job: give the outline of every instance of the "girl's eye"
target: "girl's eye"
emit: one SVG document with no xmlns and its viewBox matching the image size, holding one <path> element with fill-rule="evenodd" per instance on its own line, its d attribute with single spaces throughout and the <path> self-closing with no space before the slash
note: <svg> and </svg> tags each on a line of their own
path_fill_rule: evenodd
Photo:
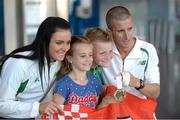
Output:
<svg viewBox="0 0 180 120">
<path fill-rule="evenodd" d="M 80 57 L 84 58 L 86 56 L 84 55 L 80 56 Z"/>
<path fill-rule="evenodd" d="M 60 41 L 56 42 L 56 44 L 59 44 L 57 45 L 64 43 Z"/>
</svg>

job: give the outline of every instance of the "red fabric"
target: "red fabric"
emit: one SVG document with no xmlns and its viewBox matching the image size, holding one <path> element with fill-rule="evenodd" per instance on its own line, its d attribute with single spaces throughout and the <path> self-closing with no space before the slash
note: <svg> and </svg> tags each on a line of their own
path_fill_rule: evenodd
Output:
<svg viewBox="0 0 180 120">
<path fill-rule="evenodd" d="M 154 119 L 153 116 L 153 112 L 154 114 L 157 104 L 157 103 L 155 100 L 151 99 L 141 99 L 131 94 L 127 93 L 125 100 L 123 102 L 110 104 L 107 106 L 103 108 L 96 110 L 92 108 L 87 107 L 83 105 L 77 105 L 74 107 L 78 107 L 78 111 L 72 112 L 72 105 L 68 104 L 69 105 L 64 105 L 63 109 L 60 110 L 56 113 L 52 115 L 54 116 L 47 117 L 46 114 L 43 114 L 41 118 L 44 120 L 48 120 L 49 119 L 54 120 L 64 116 L 65 119 L 79 118 L 84 119 L 115 119 L 119 118 L 119 119 L 123 118 L 124 119 L 128 118 L 137 119 Z M 104 95 L 106 95 L 112 93 L 116 90 L 116 88 L 112 86 L 109 86 L 104 93 Z M 87 114 L 87 116 L 83 117 L 79 114 Z M 67 116 L 65 112 L 65 111 L 69 111 L 69 112 Z M 69 114 L 70 112 L 71 114 L 70 116 Z"/>
<path fill-rule="evenodd" d="M 119 106 L 124 105 L 126 106 L 126 109 L 131 117 L 134 119 L 154 119 L 153 113 L 155 112 L 157 105 L 157 104 L 156 100 L 150 98 L 146 99 L 142 99 L 129 93 L 126 93 L 126 97 L 124 101 L 122 103 L 124 104 L 119 104 Z M 106 95 L 112 93 L 114 93 L 116 91 L 116 87 L 112 86 L 108 86 L 106 89 L 105 93 L 103 94 Z"/>
<path fill-rule="evenodd" d="M 129 114 L 127 113 L 126 108 L 122 105 L 121 105 L 118 107 L 117 108 L 118 103 L 114 104 L 111 104 L 106 107 L 96 110 L 85 106 L 83 105 L 79 105 L 80 109 L 79 112 L 74 112 L 71 112 L 71 115 L 65 115 L 65 114 L 62 110 L 58 110 L 62 112 L 55 113 L 51 116 L 48 116 L 45 114 L 42 115 L 42 120 L 57 120 L 59 118 L 60 120 L 60 116 L 64 118 L 64 119 L 81 118 L 81 120 L 88 119 L 109 119 L 126 118 L 130 118 Z M 80 112 L 83 113 L 87 114 L 87 117 L 80 117 L 80 115 L 79 113 Z M 73 105 L 67 104 L 69 105 L 64 105 L 67 106 L 70 108 Z M 72 111 L 70 110 L 72 109 L 65 109 L 64 107 L 64 110 L 68 111 Z M 58 115 L 59 113 L 59 117 Z"/>
</svg>

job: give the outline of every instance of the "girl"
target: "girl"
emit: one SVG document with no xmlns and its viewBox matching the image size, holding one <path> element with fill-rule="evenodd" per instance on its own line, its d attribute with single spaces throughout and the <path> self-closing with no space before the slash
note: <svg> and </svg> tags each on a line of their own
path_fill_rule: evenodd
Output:
<svg viewBox="0 0 180 120">
<path fill-rule="evenodd" d="M 72 37 L 71 47 L 69 51 L 67 52 L 63 67 L 61 67 L 60 74 L 60 78 L 62 75 L 62 77 L 57 83 L 54 90 L 54 97 L 53 95 L 54 101 L 58 104 L 82 104 L 90 107 L 95 108 L 98 102 L 98 97 L 102 91 L 102 86 L 99 80 L 92 74 L 88 74 L 87 71 L 90 70 L 93 60 L 93 56 L 92 58 L 93 52 L 93 47 L 90 41 L 87 37 L 79 36 L 75 37 Z"/>
</svg>

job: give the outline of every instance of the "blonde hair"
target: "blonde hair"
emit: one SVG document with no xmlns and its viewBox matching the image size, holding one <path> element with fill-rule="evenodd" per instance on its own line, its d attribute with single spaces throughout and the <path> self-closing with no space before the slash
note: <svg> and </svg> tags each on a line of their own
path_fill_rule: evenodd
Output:
<svg viewBox="0 0 180 120">
<path fill-rule="evenodd" d="M 88 29 L 87 30 L 85 34 L 85 36 L 87 36 L 91 41 L 92 42 L 100 41 L 101 42 L 111 42 L 112 41 L 109 36 L 107 32 L 104 30 L 97 27 L 93 27 Z"/>
</svg>

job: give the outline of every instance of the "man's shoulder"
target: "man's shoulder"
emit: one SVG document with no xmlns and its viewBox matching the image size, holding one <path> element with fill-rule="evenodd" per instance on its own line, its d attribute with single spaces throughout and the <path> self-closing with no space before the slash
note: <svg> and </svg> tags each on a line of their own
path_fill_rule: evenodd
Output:
<svg viewBox="0 0 180 120">
<path fill-rule="evenodd" d="M 138 46 L 138 48 L 141 53 L 144 54 L 144 53 L 149 56 L 157 54 L 157 53 L 156 49 L 154 45 L 146 41 L 139 39 L 137 40 Z"/>
<path fill-rule="evenodd" d="M 148 42 L 141 38 L 139 38 L 137 39 L 137 43 L 138 43 L 140 48 L 149 49 L 154 49 L 155 48 L 154 45 Z"/>
</svg>

